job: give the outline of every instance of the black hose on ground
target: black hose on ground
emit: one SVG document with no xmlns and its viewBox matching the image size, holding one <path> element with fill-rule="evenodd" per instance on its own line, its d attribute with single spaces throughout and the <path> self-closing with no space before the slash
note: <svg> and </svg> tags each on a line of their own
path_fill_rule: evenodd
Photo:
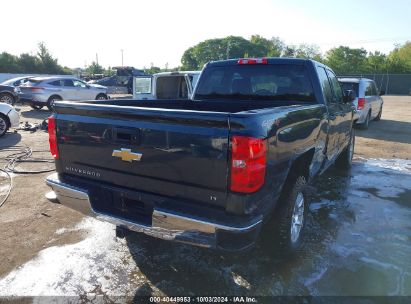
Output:
<svg viewBox="0 0 411 304">
<path fill-rule="evenodd" d="M 14 152 L 3 158 L 6 162 L 4 169 L 0 169 L 0 172 L 4 173 L 9 181 L 9 187 L 5 196 L 0 203 L 0 207 L 4 205 L 10 195 L 11 191 L 13 187 L 13 179 L 10 173 L 21 174 L 37 174 L 55 171 L 54 164 L 52 168 L 39 170 L 20 170 L 15 167 L 20 163 L 54 163 L 53 159 L 38 158 L 32 157 L 33 153 L 48 152 L 48 150 L 37 150 L 33 151 L 30 147 L 24 146 L 14 146 L 12 147 L 0 147 L 0 152 L 11 151 L 9 152 Z"/>
</svg>

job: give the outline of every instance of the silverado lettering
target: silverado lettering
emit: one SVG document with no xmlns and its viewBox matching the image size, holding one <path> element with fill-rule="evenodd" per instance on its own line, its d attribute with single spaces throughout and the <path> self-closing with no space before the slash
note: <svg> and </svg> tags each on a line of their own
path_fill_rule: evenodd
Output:
<svg viewBox="0 0 411 304">
<path fill-rule="evenodd" d="M 66 166 L 65 169 L 66 172 L 71 172 L 85 175 L 95 177 L 100 177 L 101 175 L 100 173 L 93 171 L 82 169 L 77 168 L 69 166 Z"/>
</svg>

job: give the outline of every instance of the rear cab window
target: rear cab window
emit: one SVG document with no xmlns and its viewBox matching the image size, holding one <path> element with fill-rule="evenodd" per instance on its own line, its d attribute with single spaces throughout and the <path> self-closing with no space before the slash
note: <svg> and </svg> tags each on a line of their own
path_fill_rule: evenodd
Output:
<svg viewBox="0 0 411 304">
<path fill-rule="evenodd" d="M 135 81 L 135 93 L 140 94 L 151 94 L 152 92 L 152 77 L 136 77 L 134 81 Z"/>
<path fill-rule="evenodd" d="M 287 64 L 262 64 L 260 65 L 239 65 L 217 66 L 211 66 L 205 69 L 198 85 L 194 99 L 201 100 L 216 100 L 220 99 L 238 101 L 260 100 L 271 101 L 312 102 L 316 101 L 312 85 L 307 71 L 305 65 Z"/>
</svg>

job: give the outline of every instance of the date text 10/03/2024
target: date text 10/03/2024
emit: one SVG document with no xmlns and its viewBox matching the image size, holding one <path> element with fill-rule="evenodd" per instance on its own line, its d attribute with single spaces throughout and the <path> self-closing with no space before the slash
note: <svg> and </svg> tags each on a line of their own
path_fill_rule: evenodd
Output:
<svg viewBox="0 0 411 304">
<path fill-rule="evenodd" d="M 177 297 L 171 297 L 173 296 L 166 297 L 160 296 L 162 297 L 150 297 L 150 303 L 166 303 L 164 302 L 172 303 L 256 303 L 258 302 L 256 298 L 252 297 L 237 296 L 227 297 L 224 296 L 218 297 L 207 296 L 203 297 L 199 296 L 193 297 L 185 297 L 181 296 Z"/>
</svg>

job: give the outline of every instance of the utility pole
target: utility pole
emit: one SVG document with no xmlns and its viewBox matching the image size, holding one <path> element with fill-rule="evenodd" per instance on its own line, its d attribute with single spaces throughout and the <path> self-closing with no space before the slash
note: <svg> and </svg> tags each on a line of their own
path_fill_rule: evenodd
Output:
<svg viewBox="0 0 411 304">
<path fill-rule="evenodd" d="M 121 51 L 121 65 L 124 66 L 123 61 L 123 54 L 124 50 L 122 48 Z"/>
<path fill-rule="evenodd" d="M 98 65 L 98 53 L 96 53 L 96 65 Z"/>
</svg>

